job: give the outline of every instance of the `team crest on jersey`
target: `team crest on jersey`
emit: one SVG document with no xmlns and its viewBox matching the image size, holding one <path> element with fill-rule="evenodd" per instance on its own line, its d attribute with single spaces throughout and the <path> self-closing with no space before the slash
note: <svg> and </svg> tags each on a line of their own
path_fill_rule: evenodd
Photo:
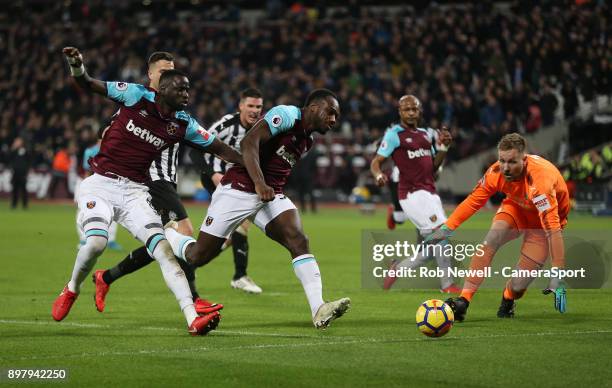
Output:
<svg viewBox="0 0 612 388">
<path fill-rule="evenodd" d="M 412 141 L 412 138 L 406 138 L 406 142 L 408 143 L 412 143 L 413 139 Z"/>
<path fill-rule="evenodd" d="M 168 218 L 173 221 L 176 221 L 177 217 L 178 218 L 176 213 L 173 211 L 169 211 L 168 214 Z"/>
<path fill-rule="evenodd" d="M 208 140 L 210 136 L 209 132 L 207 132 L 204 128 L 200 127 L 199 126 L 198 132 L 205 141 L 207 141 Z"/>
<path fill-rule="evenodd" d="M 124 82 L 117 82 L 116 85 L 116 89 L 119 91 L 123 91 L 127 90 L 128 86 L 128 84 Z"/>
<path fill-rule="evenodd" d="M 93 209 L 95 207 L 96 203 L 95 201 L 88 201 L 86 205 L 88 209 Z"/>
<path fill-rule="evenodd" d="M 207 226 L 210 226 L 214 220 L 213 217 L 209 216 L 208 215 L 205 221 L 205 225 Z"/>
<path fill-rule="evenodd" d="M 274 115 L 271 120 L 273 126 L 275 127 L 279 127 L 282 123 L 283 120 L 281 116 L 279 115 Z"/>
<path fill-rule="evenodd" d="M 429 217 L 430 221 L 435 223 L 437 220 L 437 215 L 433 215 Z"/>
<path fill-rule="evenodd" d="M 177 123 L 173 122 L 169 122 L 167 125 L 167 133 L 172 136 L 175 135 L 179 127 L 179 126 Z"/>
</svg>

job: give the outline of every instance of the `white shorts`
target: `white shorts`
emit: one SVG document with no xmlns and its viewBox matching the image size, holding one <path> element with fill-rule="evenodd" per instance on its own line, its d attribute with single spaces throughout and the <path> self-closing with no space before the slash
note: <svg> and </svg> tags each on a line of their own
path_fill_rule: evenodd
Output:
<svg viewBox="0 0 612 388">
<path fill-rule="evenodd" d="M 208 209 L 207 214 L 201 227 L 201 231 L 222 238 L 227 238 L 245 219 L 249 219 L 255 223 L 259 228 L 265 232 L 265 228 L 267 224 L 283 212 L 296 208 L 292 201 L 283 194 L 276 194 L 275 199 L 269 202 L 262 202 L 259 198 L 257 194 L 245 192 L 234 189 L 229 185 L 219 185 L 213 194 L 211 203 Z"/>
<path fill-rule="evenodd" d="M 445 222 L 447 218 L 443 209 L 441 199 L 437 194 L 433 194 L 425 190 L 418 190 L 407 195 L 405 199 L 400 199 L 399 202 L 404 212 L 408 218 L 417 228 L 423 236 L 428 235 L 432 230 Z"/>
<path fill-rule="evenodd" d="M 95 174 L 83 180 L 78 190 L 77 201 L 79 212 L 77 221 L 87 237 L 94 235 L 102 236 L 108 238 L 108 227 L 113 220 L 124 226 L 131 234 L 153 250 L 160 238 L 154 238 L 155 241 L 148 241 L 152 236 L 161 234 L 163 239 L 163 228 L 160 217 L 151 205 L 151 197 L 146 186 L 122 177 L 115 179 Z"/>
</svg>

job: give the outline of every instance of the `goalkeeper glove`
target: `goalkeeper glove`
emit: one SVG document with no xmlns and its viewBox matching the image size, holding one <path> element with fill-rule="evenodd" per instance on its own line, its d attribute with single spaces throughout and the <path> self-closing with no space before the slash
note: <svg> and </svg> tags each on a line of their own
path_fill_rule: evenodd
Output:
<svg viewBox="0 0 612 388">
<path fill-rule="evenodd" d="M 567 300 L 566 295 L 566 290 L 565 285 L 562 283 L 555 288 L 550 288 L 552 287 L 547 288 L 542 291 L 544 295 L 547 295 L 553 293 L 555 298 L 554 301 L 554 305 L 555 309 L 561 313 L 565 313 L 566 311 Z"/>
<path fill-rule="evenodd" d="M 429 235 L 425 237 L 424 242 L 427 243 L 437 243 L 444 240 L 448 240 L 453 234 L 455 232 L 451 229 L 445 224 L 442 225 L 442 226 L 435 230 Z"/>
</svg>

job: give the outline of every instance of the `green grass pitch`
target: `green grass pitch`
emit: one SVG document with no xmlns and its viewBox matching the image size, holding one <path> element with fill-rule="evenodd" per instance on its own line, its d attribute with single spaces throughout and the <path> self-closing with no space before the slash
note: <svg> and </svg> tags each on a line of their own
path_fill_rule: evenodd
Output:
<svg viewBox="0 0 612 388">
<path fill-rule="evenodd" d="M 203 296 L 226 304 L 219 329 L 205 337 L 189 337 L 183 317 L 156 264 L 114 283 L 108 296 L 106 312 L 98 314 L 93 303 L 93 284 L 88 280 L 69 316 L 59 324 L 50 317 L 51 304 L 68 279 L 74 262 L 77 242 L 73 206 L 66 204 L 33 204 L 27 212 L 9 210 L 7 201 L 0 202 L 0 368 L 6 377 L 6 368 L 66 368 L 70 377 L 59 385 L 86 386 L 247 386 L 252 387 L 373 386 L 464 387 L 519 386 L 612 386 L 612 315 L 610 290 L 568 290 L 568 313 L 561 315 L 552 309 L 552 298 L 542 296 L 538 290 L 531 290 L 519 303 L 515 320 L 499 320 L 495 315 L 502 290 L 481 290 L 475 298 L 465 322 L 455 325 L 448 335 L 437 340 L 419 334 L 414 323 L 415 308 L 425 299 L 445 297 L 436 290 L 393 290 L 389 292 L 361 288 L 360 234 L 363 229 L 384 229 L 384 214 L 380 210 L 370 217 L 352 209 L 323 209 L 319 214 L 302 216 L 305 227 L 322 272 L 325 298 L 351 297 L 353 309 L 324 332 L 313 329 L 306 300 L 286 252 L 253 227 L 249 235 L 251 251 L 249 273 L 265 291 L 262 295 L 247 295 L 228 287 L 233 268 L 230 251 L 198 271 L 198 285 Z M 131 249 L 140 245 L 121 229 L 119 239 L 126 252 L 104 252 L 95 269 L 113 266 Z M 612 230 L 610 219 L 571 214 L 570 228 L 603 229 Z M 487 227 L 493 213 L 483 212 L 469 221 L 470 227 Z M 205 207 L 188 207 L 196 230 L 204 217 Z M 415 235 L 411 227 L 403 226 L 410 238 Z M 0 385 L 12 383 L 2 376 Z"/>
</svg>

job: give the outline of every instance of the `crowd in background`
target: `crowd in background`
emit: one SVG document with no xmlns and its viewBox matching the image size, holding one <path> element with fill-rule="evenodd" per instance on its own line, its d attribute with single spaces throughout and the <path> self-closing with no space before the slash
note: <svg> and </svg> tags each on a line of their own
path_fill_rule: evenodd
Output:
<svg viewBox="0 0 612 388">
<path fill-rule="evenodd" d="M 116 105 L 100 97 L 80 93 L 70 77 L 60 49 L 68 44 L 81 48 L 89 73 L 99 79 L 146 83 L 146 58 L 152 51 L 171 51 L 177 58 L 176 67 L 189 73 L 192 82 L 190 110 L 203 125 L 209 125 L 226 113 L 236 110 L 238 91 L 252 85 L 264 91 L 266 109 L 277 104 L 301 105 L 311 88 L 326 87 L 336 92 L 341 103 L 342 121 L 313 165 L 320 169 L 333 168 L 336 173 L 319 175 L 318 186 L 341 185 L 350 191 L 374 150 L 386 127 L 397 120 L 397 99 L 404 94 L 415 94 L 423 103 L 425 125 L 437 128 L 444 124 L 452 128 L 455 144 L 448 155 L 451 162 L 492 146 L 505 133 L 515 131 L 528 133 L 553 124 L 558 117 L 570 119 L 576 114 L 580 101 L 591 102 L 598 96 L 612 96 L 612 13 L 606 2 L 573 2 L 563 1 L 510 3 L 508 7 L 494 7 L 486 2 L 449 6 L 376 8 L 360 6 L 358 0 L 328 8 L 325 1 L 311 6 L 268 0 L 257 14 L 231 5 L 222 7 L 161 2 L 146 6 L 139 2 L 97 1 L 87 2 L 54 2 L 36 6 L 25 3 L 6 4 L 0 19 L 0 127 L 0 165 L 8 165 L 13 138 L 20 136 L 28 147 L 33 168 L 52 168 L 54 157 L 61 151 L 79 159 L 83 149 L 95 141 L 95 131 L 116 111 Z"/>
</svg>

